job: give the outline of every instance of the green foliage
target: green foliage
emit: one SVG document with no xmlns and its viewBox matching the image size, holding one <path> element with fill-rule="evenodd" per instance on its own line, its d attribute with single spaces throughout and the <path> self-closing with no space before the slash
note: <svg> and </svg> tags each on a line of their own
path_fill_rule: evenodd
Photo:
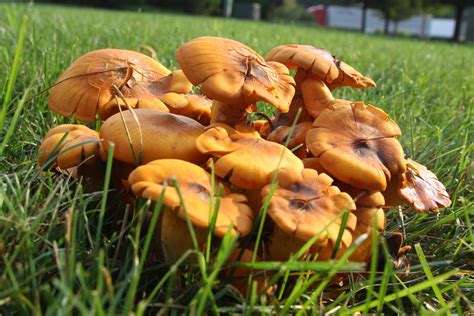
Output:
<svg viewBox="0 0 474 316">
<path fill-rule="evenodd" d="M 394 21 L 401 21 L 409 18 L 420 11 L 422 4 L 422 0 L 385 0 L 381 1 L 372 1 L 372 7 L 379 9 L 383 15 L 384 19 Z"/>
<path fill-rule="evenodd" d="M 300 20 L 307 20 L 312 19 L 311 14 L 307 13 L 304 7 L 300 4 L 299 4 L 297 0 L 283 0 L 281 5 L 276 7 L 272 12 L 271 17 L 275 20 L 287 20 L 291 21 Z"/>
<path fill-rule="evenodd" d="M 472 177 L 474 74 L 473 47 L 400 39 L 393 39 L 317 28 L 157 13 L 136 13 L 36 5 L 29 6 L 1 4 L 0 9 L 0 104 L 6 104 L 6 115 L 0 135 L 2 141 L 9 135 L 0 158 L 0 314 L 92 315 L 137 314 L 190 314 L 200 311 L 231 314 L 272 313 L 319 314 L 333 311 L 342 314 L 352 314 L 358 311 L 391 314 L 472 313 L 472 262 L 474 235 L 472 228 L 474 206 Z M 177 67 L 173 51 L 186 41 L 202 35 L 224 36 L 241 41 L 263 54 L 278 44 L 294 42 L 324 47 L 377 82 L 378 88 L 367 90 L 343 89 L 336 92 L 337 97 L 373 103 L 387 111 L 403 130 L 401 139 L 406 155 L 428 166 L 446 184 L 454 205 L 436 214 L 414 214 L 407 209 L 387 210 L 387 233 L 404 230 L 407 244 L 413 245 L 410 273 L 402 274 L 387 259 L 381 268 L 375 260 L 370 262 L 368 275 L 356 276 L 361 265 L 342 260 L 327 262 L 298 261 L 296 256 L 287 262 L 237 263 L 231 266 L 272 271 L 271 283 L 280 286 L 272 296 L 260 296 L 251 290 L 246 298 L 237 293 L 219 273 L 230 266 L 224 261 L 237 244 L 231 237 L 226 238 L 216 247 L 204 253 L 191 249 L 175 264 L 167 265 L 154 261 L 153 228 L 159 216 L 160 205 L 142 201 L 134 210 L 117 204 L 114 191 L 108 189 L 86 194 L 80 182 L 68 176 L 37 168 L 39 142 L 50 128 L 63 123 L 75 123 L 74 119 L 53 114 L 47 107 L 47 93 L 39 93 L 52 85 L 73 60 L 91 50 L 107 47 L 139 50 L 142 44 L 153 46 L 163 64 L 171 68 Z M 330 285 L 331 276 L 340 271 L 349 272 L 349 283 L 341 287 Z M 29 18 L 26 30 L 22 27 L 25 14 Z M 376 250 L 385 254 L 386 247 Z M 256 222 L 259 231 L 263 222 Z"/>
</svg>

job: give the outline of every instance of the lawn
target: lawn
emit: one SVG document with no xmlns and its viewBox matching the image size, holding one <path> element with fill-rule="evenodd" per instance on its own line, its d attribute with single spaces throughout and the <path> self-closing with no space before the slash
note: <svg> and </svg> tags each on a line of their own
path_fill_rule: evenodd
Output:
<svg viewBox="0 0 474 316">
<path fill-rule="evenodd" d="M 193 17 L 164 13 L 126 12 L 34 5 L 15 5 L 1 4 L 0 10 L 0 144 L 0 314 L 139 314 L 161 312 L 179 314 L 208 310 L 213 313 L 318 313 L 322 312 L 353 313 L 357 311 L 395 313 L 464 313 L 473 310 L 473 281 L 474 235 L 472 229 L 474 206 L 471 157 L 473 148 L 474 46 L 396 38 L 390 38 L 297 25 L 261 23 L 205 17 Z M 324 47 L 377 82 L 377 88 L 368 90 L 342 89 L 335 94 L 339 97 L 375 104 L 385 110 L 401 127 L 403 134 L 400 140 L 408 156 L 428 166 L 446 186 L 453 202 L 451 207 L 440 210 L 440 214 L 415 214 L 407 208 L 387 210 L 388 225 L 385 234 L 402 230 L 413 249 L 410 255 L 411 267 L 408 273 L 393 270 L 389 263 L 380 268 L 384 273 L 377 273 L 373 265 L 365 278 L 355 278 L 341 287 L 329 283 L 337 269 L 358 268 L 345 262 L 314 264 L 310 262 L 269 263 L 264 268 L 275 271 L 276 293 L 259 296 L 253 291 L 245 298 L 234 291 L 218 273 L 225 265 L 219 256 L 215 259 L 199 256 L 189 264 L 151 264 L 146 249 L 151 237 L 143 223 L 145 202 L 136 210 L 107 208 L 107 196 L 101 192 L 84 193 L 80 184 L 67 176 L 37 171 L 38 147 L 47 131 L 58 124 L 75 122 L 48 111 L 46 89 L 51 86 L 70 63 L 86 52 L 107 47 L 140 50 L 145 44 L 156 50 L 160 63 L 176 69 L 174 50 L 188 40 L 203 35 L 228 37 L 243 42 L 263 55 L 277 44 L 303 43 Z M 230 251 L 235 245 L 228 240 L 221 244 L 220 255 Z M 103 225 L 98 224 L 102 215 Z"/>
</svg>

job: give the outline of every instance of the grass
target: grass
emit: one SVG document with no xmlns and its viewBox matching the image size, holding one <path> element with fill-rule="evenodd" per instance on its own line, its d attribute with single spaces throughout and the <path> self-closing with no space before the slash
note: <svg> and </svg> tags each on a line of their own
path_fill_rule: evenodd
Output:
<svg viewBox="0 0 474 316">
<path fill-rule="evenodd" d="M 156 13 L 115 12 L 77 8 L 1 4 L 0 9 L 0 133 L 2 141 L 0 163 L 0 314 L 148 314 L 157 312 L 174 314 L 207 312 L 214 313 L 276 313 L 317 314 L 323 312 L 345 313 L 366 312 L 441 314 L 472 312 L 474 235 L 472 229 L 474 202 L 472 191 L 472 152 L 474 81 L 474 47 L 406 39 L 388 38 L 316 28 Z M 388 223 L 386 233 L 403 230 L 407 243 L 415 248 L 410 255 L 411 271 L 402 275 L 387 263 L 378 274 L 375 269 L 376 262 L 369 263 L 369 277 L 362 279 L 352 278 L 350 283 L 340 288 L 330 284 L 331 276 L 340 270 L 357 270 L 360 266 L 340 260 L 335 263 L 296 261 L 241 264 L 251 269 L 273 271 L 272 281 L 280 286 L 272 296 L 257 296 L 255 287 L 246 298 L 239 295 L 219 275 L 236 243 L 229 235 L 221 241 L 218 252 L 213 257 L 191 249 L 186 255 L 194 258 L 193 264 L 184 263 L 184 258 L 172 265 L 148 264 L 154 217 L 145 225 L 145 210 L 152 206 L 144 201 L 135 210 L 110 208 L 114 201 L 106 190 L 86 194 L 81 184 L 66 176 L 37 170 L 38 147 L 47 131 L 58 124 L 75 121 L 50 112 L 47 106 L 47 94 L 42 94 L 29 101 L 30 97 L 51 86 L 71 62 L 88 51 L 106 47 L 140 50 L 142 45 L 149 45 L 158 52 L 158 59 L 169 68 L 177 67 L 173 51 L 186 41 L 201 35 L 225 36 L 241 41 L 263 54 L 276 45 L 292 42 L 305 43 L 328 48 L 334 54 L 376 80 L 378 88 L 369 90 L 346 89 L 336 92 L 338 96 L 374 104 L 386 110 L 403 130 L 402 143 L 407 155 L 424 164 L 434 171 L 447 187 L 454 204 L 437 215 L 415 214 L 406 209 L 387 211 Z"/>
</svg>

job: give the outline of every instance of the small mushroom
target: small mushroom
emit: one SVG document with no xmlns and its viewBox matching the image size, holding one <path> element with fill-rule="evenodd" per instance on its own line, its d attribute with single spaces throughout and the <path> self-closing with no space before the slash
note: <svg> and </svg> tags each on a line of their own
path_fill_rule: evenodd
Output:
<svg viewBox="0 0 474 316">
<path fill-rule="evenodd" d="M 290 69 L 301 69 L 310 73 L 315 77 L 320 79 L 329 84 L 334 88 L 341 86 L 349 86 L 358 88 L 375 87 L 375 82 L 371 79 L 363 75 L 347 64 L 339 60 L 331 54 L 328 50 L 309 45 L 289 44 L 274 47 L 264 58 L 268 61 L 276 61 L 285 65 Z"/>
<path fill-rule="evenodd" d="M 341 181 L 361 189 L 381 191 L 385 190 L 390 179 L 406 171 L 406 166 L 402 147 L 395 137 L 401 134 L 400 129 L 396 123 L 390 119 L 385 112 L 373 106 L 358 102 L 351 105 L 324 110 L 313 123 L 313 128 L 308 131 L 306 137 L 306 143 L 310 151 L 319 161 L 322 167 L 327 171 L 329 175 Z"/>
<path fill-rule="evenodd" d="M 225 123 L 233 126 L 237 117 L 245 116 L 245 111 L 249 105 L 262 101 L 272 104 L 279 112 L 287 112 L 295 91 L 293 79 L 285 66 L 277 62 L 266 62 L 263 57 L 250 48 L 234 40 L 216 37 L 200 37 L 183 44 L 176 52 L 176 57 L 185 74 L 194 85 L 201 86 L 201 92 L 217 102 L 213 106 L 211 117 L 211 123 Z"/>
<path fill-rule="evenodd" d="M 57 156 L 51 163 L 62 169 L 66 169 L 76 167 L 81 164 L 92 165 L 96 163 L 99 157 L 100 145 L 99 134 L 95 131 L 83 125 L 65 124 L 52 128 L 45 136 L 39 150 L 41 154 L 39 161 L 40 165 L 44 165 L 53 155 L 57 154 Z"/>
<path fill-rule="evenodd" d="M 451 206 L 451 201 L 445 187 L 438 179 L 434 173 L 427 169 L 427 167 L 416 162 L 408 158 L 406 161 L 407 168 L 406 172 L 402 174 L 397 178 L 393 179 L 389 185 L 389 189 L 384 194 L 388 200 L 388 205 L 398 205 L 406 202 L 418 212 L 426 213 L 429 212 L 438 212 L 440 208 Z"/>
<path fill-rule="evenodd" d="M 208 126 L 210 123 L 212 101 L 206 97 L 202 95 L 193 94 L 189 94 L 184 96 L 187 101 L 187 105 L 184 107 L 180 107 L 170 108 L 170 112 L 176 114 L 185 116 L 193 119 L 205 126 Z"/>
<path fill-rule="evenodd" d="M 307 154 L 306 138 L 306 134 L 309 129 L 312 128 L 312 122 L 301 122 L 303 123 L 296 124 L 293 129 L 291 126 L 281 126 L 276 128 L 267 138 L 267 140 L 281 144 L 285 145 L 289 137 L 290 139 L 287 146 L 298 158 L 302 159 L 306 158 Z"/>
<path fill-rule="evenodd" d="M 172 72 L 155 60 L 145 55 L 132 51 L 116 49 L 102 49 L 87 53 L 74 62 L 70 66 L 60 77 L 52 89 L 48 102 L 50 109 L 60 114 L 68 117 L 74 115 L 78 120 L 87 121 L 94 121 L 97 113 L 104 119 L 116 112 L 117 105 L 126 106 L 121 99 L 118 105 L 116 99 L 117 93 L 114 86 L 118 88 L 126 99 L 130 106 L 136 107 L 154 108 L 167 111 L 165 104 L 175 106 L 183 101 L 177 94 L 187 94 L 192 86 L 181 71 Z"/>
<path fill-rule="evenodd" d="M 132 165 L 137 165 L 159 159 L 173 158 L 174 159 L 180 159 L 199 164 L 205 162 L 209 157 L 199 151 L 196 146 L 196 140 L 204 131 L 204 126 L 190 118 L 183 116 L 150 109 L 137 109 L 132 112 L 128 111 L 121 113 L 117 113 L 104 122 L 99 132 L 105 152 L 107 152 L 110 143 L 115 143 L 114 159 Z"/>
<path fill-rule="evenodd" d="M 331 185 L 333 180 L 325 174 L 319 174 L 313 169 L 304 169 L 299 172 L 282 168 L 279 173 L 278 185 L 271 198 L 268 210 L 269 215 L 275 224 L 275 229 L 268 249 L 271 260 L 287 260 L 291 254 L 299 250 L 305 243 L 316 235 L 321 234 L 311 247 L 310 252 L 314 254 L 325 248 L 333 248 L 336 244 L 341 226 L 342 217 L 341 212 L 350 211 L 347 223 L 342 234 L 342 244 L 347 247 L 352 243 L 351 231 L 355 229 L 356 223 L 356 218 L 352 212 L 355 208 L 354 202 L 348 194 L 342 192 L 336 187 Z M 266 200 L 271 190 L 270 184 L 262 188 L 262 198 Z"/>
<path fill-rule="evenodd" d="M 211 196 L 216 193 L 211 192 L 211 175 L 199 166 L 182 160 L 172 159 L 163 159 L 153 161 L 137 168 L 129 175 L 129 183 L 136 196 L 158 202 L 163 191 L 163 212 L 159 232 L 166 262 L 173 262 L 180 258 L 186 250 L 193 249 L 193 242 L 186 221 L 186 215 L 194 227 L 199 247 L 203 247 L 206 241 L 208 227 L 214 207 L 210 204 Z M 221 198 L 213 233 L 218 237 L 222 238 L 229 229 L 232 235 L 246 236 L 251 230 L 253 221 L 253 213 L 246 204 L 246 197 L 240 194 L 226 192 Z M 179 185 L 179 189 L 182 195 L 182 202 L 177 189 L 173 186 L 173 178 Z"/>
<path fill-rule="evenodd" d="M 46 164 L 50 166 L 57 166 L 61 172 L 66 170 L 75 178 L 82 178 L 87 191 L 94 191 L 100 188 L 102 184 L 104 170 L 100 161 L 100 154 L 101 148 L 99 134 L 95 131 L 83 125 L 63 124 L 53 128 L 46 134 L 42 143 L 39 149 L 40 154 L 39 163 L 42 166 Z"/>
<path fill-rule="evenodd" d="M 287 168 L 297 172 L 304 168 L 300 159 L 282 145 L 262 139 L 254 133 L 243 133 L 223 124 L 209 126 L 204 133 L 199 136 L 196 142 L 197 148 L 204 154 L 211 154 L 218 157 L 215 167 L 215 171 L 218 176 L 222 178 L 228 178 L 231 183 L 245 189 L 260 189 L 264 186 L 269 183 L 268 176 L 273 172 L 279 168 Z"/>
</svg>

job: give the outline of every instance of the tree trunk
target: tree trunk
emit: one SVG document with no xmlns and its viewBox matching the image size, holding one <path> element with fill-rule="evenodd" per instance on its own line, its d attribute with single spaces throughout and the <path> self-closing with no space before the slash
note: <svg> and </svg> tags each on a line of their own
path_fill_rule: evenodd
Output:
<svg viewBox="0 0 474 316">
<path fill-rule="evenodd" d="M 389 21 L 390 21 L 388 17 L 385 17 L 384 24 L 384 34 L 387 35 L 389 34 Z"/>
<path fill-rule="evenodd" d="M 394 21 L 394 27 L 393 34 L 396 34 L 394 35 L 398 34 L 399 21 Z"/>
<path fill-rule="evenodd" d="M 363 1 L 362 12 L 361 28 L 361 32 L 364 33 L 365 33 L 367 20 L 367 11 L 368 7 L 367 4 L 367 0 L 365 0 Z"/>
<path fill-rule="evenodd" d="M 461 29 L 463 17 L 464 7 L 461 3 L 458 3 L 456 6 L 455 19 L 455 28 L 452 40 L 456 42 L 460 42 L 461 40 Z"/>
</svg>

